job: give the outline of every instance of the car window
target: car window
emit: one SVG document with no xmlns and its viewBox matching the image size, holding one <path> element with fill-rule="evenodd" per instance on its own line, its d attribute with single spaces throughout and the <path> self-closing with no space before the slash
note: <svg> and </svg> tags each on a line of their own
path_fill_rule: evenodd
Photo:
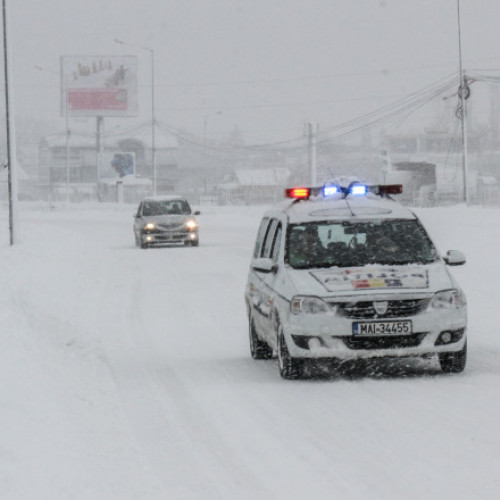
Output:
<svg viewBox="0 0 500 500">
<path fill-rule="evenodd" d="M 259 226 L 258 232 L 254 249 L 253 256 L 254 258 L 258 258 L 260 255 L 260 251 L 265 234 L 268 227 L 269 219 L 268 217 L 264 217 L 261 222 Z"/>
<path fill-rule="evenodd" d="M 437 252 L 428 236 L 418 220 L 383 220 L 371 222 L 340 222 L 320 221 L 312 223 L 293 224 L 288 227 L 287 234 L 285 261 L 294 268 L 326 267 L 339 266 L 339 267 L 362 266 L 375 263 L 389 265 L 434 262 L 437 258 Z"/>
<path fill-rule="evenodd" d="M 145 216 L 176 215 L 190 215 L 191 211 L 190 207 L 187 201 L 179 199 L 180 200 L 148 200 L 144 202 L 143 206 L 143 210 L 142 214 Z"/>
<path fill-rule="evenodd" d="M 275 263 L 278 259 L 280 247 L 282 234 L 282 226 L 281 222 L 278 222 L 275 232 L 271 249 L 271 253 L 270 256 Z"/>
<path fill-rule="evenodd" d="M 271 249 L 274 241 L 275 231 L 276 226 L 278 221 L 276 219 L 272 219 L 269 224 L 265 235 L 261 253 L 260 257 L 269 258 L 271 255 Z"/>
</svg>

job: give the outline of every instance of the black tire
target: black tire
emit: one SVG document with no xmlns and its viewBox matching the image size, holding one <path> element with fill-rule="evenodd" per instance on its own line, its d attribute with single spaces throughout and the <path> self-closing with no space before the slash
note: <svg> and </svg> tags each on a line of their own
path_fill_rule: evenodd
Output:
<svg viewBox="0 0 500 500">
<path fill-rule="evenodd" d="M 442 371 L 446 373 L 460 373 L 465 369 L 467 357 L 467 343 L 465 343 L 463 349 L 457 352 L 441 353 L 439 355 L 439 361 Z"/>
<path fill-rule="evenodd" d="M 278 364 L 281 377 L 288 380 L 301 378 L 302 374 L 304 365 L 302 360 L 296 359 L 291 357 L 287 347 L 285 339 L 283 334 L 280 329 L 278 336 Z"/>
<path fill-rule="evenodd" d="M 147 249 L 151 247 L 150 246 L 148 243 L 141 242 L 140 246 L 142 250 L 143 249 Z"/>
<path fill-rule="evenodd" d="M 191 242 L 191 246 L 194 247 L 198 247 L 199 245 L 199 240 L 195 240 Z"/>
<path fill-rule="evenodd" d="M 273 356 L 273 350 L 269 347 L 267 343 L 260 340 L 257 334 L 252 320 L 250 318 L 249 325 L 249 337 L 250 349 L 251 357 L 256 360 L 261 359 L 271 359 Z"/>
</svg>

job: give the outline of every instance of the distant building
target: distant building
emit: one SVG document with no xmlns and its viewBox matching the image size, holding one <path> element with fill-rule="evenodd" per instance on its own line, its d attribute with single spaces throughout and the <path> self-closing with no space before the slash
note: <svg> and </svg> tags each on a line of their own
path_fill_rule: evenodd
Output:
<svg viewBox="0 0 500 500">
<path fill-rule="evenodd" d="M 38 171 L 40 191 L 40 196 L 45 199 L 71 198 L 76 200 L 83 199 L 97 199 L 102 191 L 108 192 L 111 182 L 109 178 L 104 180 L 100 174 L 100 162 L 104 156 L 98 160 L 96 140 L 94 135 L 74 135 L 69 137 L 67 146 L 64 134 L 43 137 L 39 145 L 39 167 Z M 149 180 L 147 182 L 139 181 L 135 183 L 129 177 L 127 185 L 152 186 L 153 175 L 152 144 L 151 134 L 143 134 L 139 137 L 132 137 L 120 139 L 107 139 L 100 149 L 103 154 L 132 153 L 135 161 L 133 178 Z M 155 137 L 155 157 L 157 184 L 157 194 L 175 192 L 178 179 L 178 166 L 176 156 L 178 148 L 177 140 L 172 136 L 163 134 L 158 131 Z M 115 181 L 119 181 L 118 173 Z"/>
<path fill-rule="evenodd" d="M 218 188 L 218 194 L 221 202 L 225 204 L 248 204 L 273 203 L 283 199 L 283 194 L 290 176 L 289 168 L 279 168 L 257 169 L 236 169 L 233 174 L 230 174 Z"/>
</svg>

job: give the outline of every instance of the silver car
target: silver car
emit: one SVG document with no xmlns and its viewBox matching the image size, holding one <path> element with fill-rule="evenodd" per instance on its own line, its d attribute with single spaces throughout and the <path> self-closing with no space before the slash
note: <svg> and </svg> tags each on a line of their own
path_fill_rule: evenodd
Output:
<svg viewBox="0 0 500 500">
<path fill-rule="evenodd" d="M 185 198 L 175 195 L 145 198 L 139 205 L 137 211 L 134 215 L 134 232 L 136 245 L 144 249 L 152 246 L 178 244 L 198 246 L 199 242 L 198 223 L 194 216 L 199 215 L 199 211 L 193 212 L 189 204 Z"/>
</svg>

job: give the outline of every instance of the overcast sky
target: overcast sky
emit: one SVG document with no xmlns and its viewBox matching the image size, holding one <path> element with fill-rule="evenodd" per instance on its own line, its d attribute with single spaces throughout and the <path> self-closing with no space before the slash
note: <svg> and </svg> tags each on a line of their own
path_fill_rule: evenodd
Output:
<svg viewBox="0 0 500 500">
<path fill-rule="evenodd" d="M 153 49 L 155 57 L 156 113 L 158 121 L 200 135 L 207 119 L 207 134 L 212 138 L 226 134 L 237 124 L 247 142 L 264 142 L 293 138 L 301 134 L 306 121 L 315 121 L 322 127 L 328 127 L 367 113 L 458 71 L 457 0 L 78 0 L 21 0 L 7 0 L 16 114 L 20 116 L 43 116 L 55 118 L 59 115 L 59 80 L 56 74 L 35 69 L 35 65 L 58 72 L 60 55 L 136 55 L 139 60 L 140 119 L 151 119 L 151 76 L 150 53 L 132 46 L 145 46 Z M 500 68 L 500 2 L 496 0 L 461 0 L 463 64 L 467 68 Z M 113 43 L 115 37 L 128 42 L 130 47 Z"/>
</svg>

